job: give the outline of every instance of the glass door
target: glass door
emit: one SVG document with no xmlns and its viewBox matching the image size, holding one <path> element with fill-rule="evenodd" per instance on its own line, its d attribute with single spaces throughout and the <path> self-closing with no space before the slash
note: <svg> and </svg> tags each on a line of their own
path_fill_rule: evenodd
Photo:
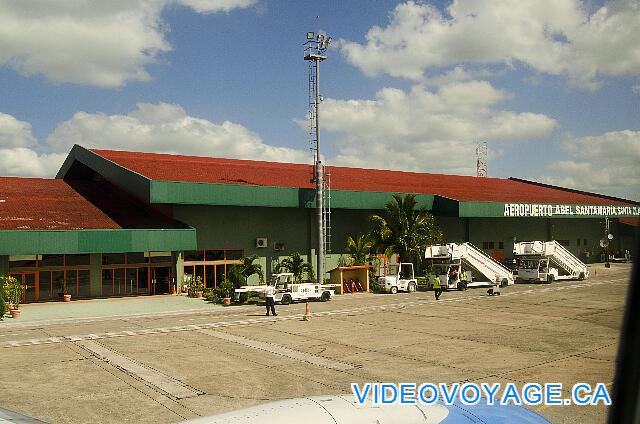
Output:
<svg viewBox="0 0 640 424">
<path fill-rule="evenodd" d="M 38 292 L 37 275 L 34 271 L 33 273 L 11 273 L 10 276 L 16 278 L 18 282 L 22 285 L 24 289 L 22 299 L 21 301 L 24 303 L 34 302 L 38 300 Z"/>
<path fill-rule="evenodd" d="M 166 294 L 170 293 L 171 277 L 171 267 L 153 267 L 152 270 L 152 282 L 153 294 Z"/>
</svg>

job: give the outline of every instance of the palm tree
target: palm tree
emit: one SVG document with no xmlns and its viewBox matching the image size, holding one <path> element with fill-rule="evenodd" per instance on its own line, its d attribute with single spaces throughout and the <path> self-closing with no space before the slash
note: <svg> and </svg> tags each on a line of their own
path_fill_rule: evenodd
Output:
<svg viewBox="0 0 640 424">
<path fill-rule="evenodd" d="M 243 258 L 243 264 L 235 264 L 231 266 L 227 272 L 228 277 L 233 283 L 235 288 L 245 285 L 249 277 L 255 274 L 259 275 L 260 282 L 264 282 L 264 273 L 260 264 L 254 263 L 260 257 L 257 255 L 253 255 L 248 257 Z"/>
<path fill-rule="evenodd" d="M 276 266 L 276 272 L 280 272 L 281 270 L 285 270 L 293 274 L 294 278 L 294 282 L 298 282 L 305 272 L 308 276 L 313 274 L 313 269 L 312 265 L 304 260 L 298 252 L 294 252 L 288 257 L 281 260 Z"/>
<path fill-rule="evenodd" d="M 371 234 L 377 251 L 389 257 L 393 254 L 398 254 L 400 262 L 412 262 L 417 261 L 419 263 L 426 247 L 442 240 L 442 233 L 431 214 L 424 208 L 417 208 L 416 194 L 407 194 L 403 197 L 399 194 L 394 194 L 392 200 L 385 205 L 386 209 L 382 215 L 373 215 L 369 218 L 375 226 Z"/>
<path fill-rule="evenodd" d="M 374 247 L 374 241 L 369 234 L 358 234 L 355 240 L 352 236 L 348 236 L 346 252 L 350 255 L 351 265 L 366 265 L 368 256 L 371 254 L 371 251 Z"/>
</svg>

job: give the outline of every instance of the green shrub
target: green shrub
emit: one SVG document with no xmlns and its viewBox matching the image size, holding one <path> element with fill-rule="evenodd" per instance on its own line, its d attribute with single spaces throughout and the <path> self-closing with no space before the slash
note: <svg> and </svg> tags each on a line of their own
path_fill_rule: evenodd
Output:
<svg viewBox="0 0 640 424">
<path fill-rule="evenodd" d="M 233 291 L 233 284 L 230 280 L 226 279 L 224 279 L 218 286 L 215 290 L 216 290 L 217 294 L 218 297 L 222 298 L 226 298 L 231 297 L 231 295 Z"/>
<path fill-rule="evenodd" d="M 204 290 L 203 295 L 205 299 L 209 302 L 216 303 L 221 303 L 222 299 L 218 296 L 216 290 L 212 288 L 208 288 Z"/>
<path fill-rule="evenodd" d="M 15 308 L 17 309 L 21 302 L 24 289 L 21 283 L 18 282 L 14 277 L 8 276 L 0 276 L 0 283 L 2 294 L 3 300 L 7 302 L 12 302 Z"/>
<path fill-rule="evenodd" d="M 7 307 L 5 302 L 3 298 L 0 297 L 0 320 L 2 320 L 4 316 L 7 312 Z"/>
<path fill-rule="evenodd" d="M 204 292 L 205 287 L 201 277 L 197 276 L 191 283 L 189 287 L 189 295 L 194 297 L 196 292 Z"/>
</svg>

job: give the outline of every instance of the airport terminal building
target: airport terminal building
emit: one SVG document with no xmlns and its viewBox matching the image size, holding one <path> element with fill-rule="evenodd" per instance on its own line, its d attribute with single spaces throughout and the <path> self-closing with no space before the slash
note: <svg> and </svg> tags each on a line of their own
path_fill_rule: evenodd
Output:
<svg viewBox="0 0 640 424">
<path fill-rule="evenodd" d="M 78 298 L 162 294 L 199 275 L 208 287 L 214 287 L 224 278 L 228 266 L 239 263 L 244 256 L 258 255 L 267 276 L 276 260 L 298 251 L 314 264 L 317 232 L 313 167 L 309 165 L 87 149 L 74 145 L 55 179 L 0 177 L 0 275 L 12 274 L 26 286 L 25 302 L 57 300 L 64 292 Z M 485 178 L 336 167 L 325 168 L 330 177 L 331 243 L 326 269 L 336 266 L 348 236 L 369 231 L 369 215 L 379 212 L 395 193 L 416 193 L 418 201 L 435 216 L 447 242 L 471 242 L 498 260 L 511 257 L 514 241 L 557 240 L 578 256 L 598 259 L 603 251 L 599 244 L 604 235 L 605 218 L 609 218 L 613 241 L 610 247 L 612 253 L 630 251 L 635 255 L 633 242 L 640 215 L 640 203 L 516 179 Z"/>
</svg>

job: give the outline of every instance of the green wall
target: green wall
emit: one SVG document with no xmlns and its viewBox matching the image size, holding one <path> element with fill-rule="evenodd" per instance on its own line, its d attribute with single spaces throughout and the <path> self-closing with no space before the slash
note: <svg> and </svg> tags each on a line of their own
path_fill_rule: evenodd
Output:
<svg viewBox="0 0 640 424">
<path fill-rule="evenodd" d="M 0 255 L 0 275 L 7 275 L 9 271 L 9 257 L 4 255 Z"/>
<path fill-rule="evenodd" d="M 298 208 L 183 205 L 175 205 L 173 209 L 173 217 L 196 229 L 198 249 L 243 249 L 246 256 L 255 254 L 260 256 L 260 262 L 267 276 L 271 274 L 271 266 L 273 262 L 294 252 L 298 252 L 305 256 L 315 266 L 315 247 L 317 242 L 316 215 L 314 209 Z M 332 249 L 333 254 L 327 260 L 327 269 L 336 267 L 340 254 L 345 250 L 347 236 L 368 232 L 371 226 L 368 218 L 373 211 L 358 209 L 333 209 L 331 219 Z M 268 248 L 256 248 L 255 240 L 263 237 L 268 239 Z M 284 250 L 278 252 L 274 248 L 276 243 L 284 243 Z M 250 282 L 257 282 L 257 277 L 253 277 Z"/>
</svg>

